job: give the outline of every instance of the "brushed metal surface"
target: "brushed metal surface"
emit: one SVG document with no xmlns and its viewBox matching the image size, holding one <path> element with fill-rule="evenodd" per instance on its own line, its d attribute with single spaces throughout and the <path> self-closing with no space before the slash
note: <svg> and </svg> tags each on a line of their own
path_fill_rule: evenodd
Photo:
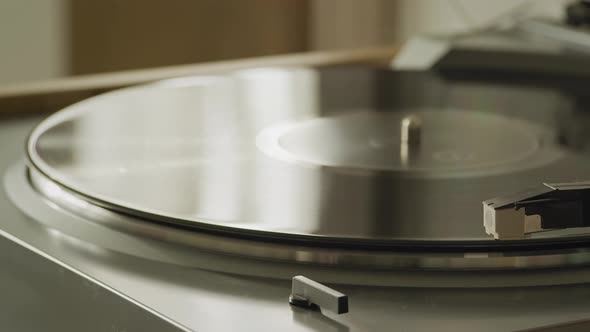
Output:
<svg viewBox="0 0 590 332">
<path fill-rule="evenodd" d="M 590 295 L 590 287 L 584 284 L 555 287 L 528 287 L 481 289 L 406 288 L 402 287 L 366 286 L 347 284 L 338 285 L 338 289 L 350 297 L 350 313 L 346 315 L 325 314 L 291 307 L 286 301 L 291 288 L 289 280 L 271 279 L 264 277 L 279 272 L 271 267 L 257 266 L 257 276 L 215 272 L 205 267 L 197 268 L 148 260 L 109 249 L 107 240 L 103 245 L 80 240 L 45 226 L 19 211 L 1 191 L 0 196 L 0 227 L 2 233 L 18 239 L 81 272 L 86 274 L 167 317 L 195 331 L 275 330 L 290 331 L 389 331 L 393 325 L 400 330 L 443 331 L 472 330 L 484 331 L 515 330 L 589 318 L 590 304 L 587 299 Z M 23 141 L 29 129 L 39 118 L 0 123 L 0 168 L 5 169 L 22 155 L 22 145 L 14 143 Z M 547 280 L 557 284 L 568 275 L 588 274 L 583 269 L 574 271 L 562 270 L 548 270 Z M 486 273 L 489 285 L 501 286 L 507 279 L 502 279 L 504 274 Z M 229 263 L 237 269 L 251 272 L 253 266 L 239 258 Z M 303 265 L 294 269 L 304 274 L 322 281 L 321 273 L 314 274 L 314 269 Z M 149 250 L 154 242 L 147 240 L 135 241 L 137 250 Z M 363 273 L 358 279 L 379 279 L 381 273 L 376 271 L 369 274 Z M 469 278 L 452 276 L 457 284 L 470 283 Z M 523 274 L 520 285 L 524 286 L 534 275 Z M 29 311 L 23 308 L 24 319 L 30 319 Z M 216 261 L 208 256 L 209 265 L 214 265 Z M 167 252 L 162 250 L 161 255 L 166 256 Z M 520 278 L 517 274 L 508 277 Z"/>
<path fill-rule="evenodd" d="M 0 330 L 7 331 L 146 331 L 188 331 L 188 329 L 105 284 L 65 264 L 59 260 L 5 232 L 5 228 L 0 226 Z M 5 165 L 19 148 L 10 138 L 16 140 L 23 140 L 36 118 L 22 120 L 4 120 L 0 126 L 2 139 L 0 164 Z M 10 204 L 2 191 L 0 195 L 0 224 L 23 221 Z"/>
</svg>

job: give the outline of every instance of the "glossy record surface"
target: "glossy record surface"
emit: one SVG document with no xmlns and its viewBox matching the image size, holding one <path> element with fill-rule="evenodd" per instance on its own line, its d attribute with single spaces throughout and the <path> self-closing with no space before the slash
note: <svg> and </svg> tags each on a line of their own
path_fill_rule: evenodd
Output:
<svg viewBox="0 0 590 332">
<path fill-rule="evenodd" d="M 31 164 L 49 179 L 93 203 L 147 219 L 191 227 L 247 235 L 347 243 L 411 243 L 415 241 L 492 243 L 483 228 L 481 201 L 545 182 L 560 182 L 590 178 L 585 129 L 590 120 L 584 109 L 585 102 L 576 84 L 560 84 L 553 79 L 516 80 L 510 77 L 452 77 L 426 72 L 398 72 L 361 68 L 335 68 L 318 70 L 301 68 L 297 69 L 254 69 L 225 76 L 185 78 L 117 91 L 83 101 L 51 116 L 34 130 L 27 145 Z M 404 144 L 400 125 L 409 115 L 420 120 L 420 143 Z M 542 235 L 550 240 L 555 235 Z"/>
</svg>

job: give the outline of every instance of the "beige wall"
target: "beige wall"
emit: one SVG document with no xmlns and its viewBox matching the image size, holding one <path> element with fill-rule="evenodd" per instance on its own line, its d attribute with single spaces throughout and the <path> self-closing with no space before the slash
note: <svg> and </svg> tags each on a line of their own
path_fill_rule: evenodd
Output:
<svg viewBox="0 0 590 332">
<path fill-rule="evenodd" d="M 0 84 L 4 83 L 40 79 L 54 77 L 65 74 L 67 61 L 65 57 L 66 41 L 64 22 L 64 0 L 0 0 Z"/>
</svg>

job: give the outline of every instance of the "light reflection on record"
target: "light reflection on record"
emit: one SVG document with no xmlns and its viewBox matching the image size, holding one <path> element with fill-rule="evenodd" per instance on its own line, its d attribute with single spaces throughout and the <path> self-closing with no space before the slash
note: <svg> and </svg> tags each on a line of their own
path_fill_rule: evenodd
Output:
<svg viewBox="0 0 590 332">
<path fill-rule="evenodd" d="M 396 72 L 358 68 L 302 69 L 255 69 L 219 77 L 185 78 L 112 92 L 78 103 L 52 116 L 35 129 L 29 142 L 29 153 L 32 164 L 46 176 L 78 194 L 132 214 L 160 217 L 187 225 L 262 231 L 267 233 L 340 239 L 383 240 L 490 241 L 482 226 L 481 201 L 545 182 L 562 182 L 577 178 L 590 178 L 587 155 L 565 145 L 561 137 L 563 124 L 555 119 L 576 116 L 580 104 L 568 102 L 574 97 L 567 91 L 549 87 L 506 85 L 498 81 L 454 82 L 426 72 Z M 420 145 L 407 147 L 400 144 L 400 123 L 407 116 L 419 117 L 422 127 Z"/>
</svg>

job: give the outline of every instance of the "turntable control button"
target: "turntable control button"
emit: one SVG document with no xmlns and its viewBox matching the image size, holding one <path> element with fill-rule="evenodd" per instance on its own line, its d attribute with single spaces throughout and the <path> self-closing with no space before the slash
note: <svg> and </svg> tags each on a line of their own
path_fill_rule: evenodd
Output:
<svg viewBox="0 0 590 332">
<path fill-rule="evenodd" d="M 329 310 L 338 314 L 348 313 L 348 297 L 341 293 L 324 285 L 303 276 L 296 276 L 292 278 L 292 291 L 289 299 L 289 303 L 296 306 L 311 308 L 315 306 Z"/>
</svg>

